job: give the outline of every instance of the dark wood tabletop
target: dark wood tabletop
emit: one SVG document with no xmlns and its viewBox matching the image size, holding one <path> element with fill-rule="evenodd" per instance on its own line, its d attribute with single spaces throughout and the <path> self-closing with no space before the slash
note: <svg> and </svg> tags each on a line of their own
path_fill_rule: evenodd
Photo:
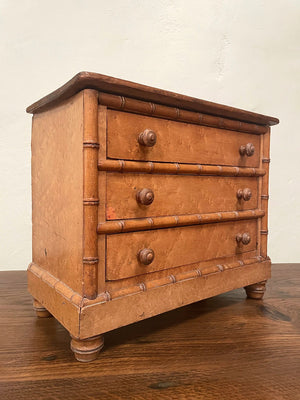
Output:
<svg viewBox="0 0 300 400">
<path fill-rule="evenodd" d="M 75 400 L 106 399 L 209 399 L 292 400 L 300 399 L 300 264 L 277 264 L 272 266 L 272 278 L 268 283 L 264 301 L 246 300 L 243 288 L 169 312 L 153 318 L 110 332 L 105 335 L 105 348 L 97 360 L 89 364 L 77 363 L 70 349 L 68 332 L 53 318 L 37 319 L 32 308 L 32 300 L 26 289 L 26 272 L 0 272 L 0 400 L 16 399 L 45 400 L 70 399 Z"/>
</svg>

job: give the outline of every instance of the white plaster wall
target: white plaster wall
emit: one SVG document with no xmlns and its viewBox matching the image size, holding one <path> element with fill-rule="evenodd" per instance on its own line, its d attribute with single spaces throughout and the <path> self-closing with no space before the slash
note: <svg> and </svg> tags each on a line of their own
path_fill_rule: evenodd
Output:
<svg viewBox="0 0 300 400">
<path fill-rule="evenodd" d="M 269 254 L 274 262 L 300 262 L 299 228 L 300 224 L 299 146 L 300 66 L 300 0 L 253 0 L 249 1 L 227 0 L 153 0 L 149 1 L 127 0 L 54 0 L 50 1 L 32 0 L 0 0 L 0 173 L 1 179 L 0 202 L 0 269 L 26 269 L 31 259 L 30 131 L 32 118 L 25 111 L 25 107 L 56 88 L 81 70 L 98 72 L 246 109 L 279 117 L 282 123 L 274 128 L 271 140 L 270 219 Z"/>
</svg>

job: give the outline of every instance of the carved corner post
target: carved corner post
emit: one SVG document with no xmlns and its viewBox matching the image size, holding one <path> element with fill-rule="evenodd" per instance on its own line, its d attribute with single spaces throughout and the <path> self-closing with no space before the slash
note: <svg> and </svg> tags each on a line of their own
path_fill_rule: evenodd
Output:
<svg viewBox="0 0 300 400">
<path fill-rule="evenodd" d="M 90 299 L 95 299 L 98 294 L 98 270 L 99 266 L 98 247 L 98 236 L 97 232 L 99 200 L 98 179 L 98 158 L 99 148 L 98 125 L 98 92 L 94 90 L 86 89 L 83 92 L 83 297 Z M 104 338 L 102 334 L 94 337 L 83 339 L 71 336 L 71 349 L 74 353 L 76 360 L 83 362 L 89 362 L 96 359 L 104 344 Z"/>
<path fill-rule="evenodd" d="M 106 128 L 107 118 L 107 107 L 99 104 L 98 109 L 98 135 L 100 147 L 98 153 L 98 164 L 106 160 L 106 134 L 107 126 Z M 106 242 L 106 235 L 97 233 L 98 237 L 98 255 L 99 259 L 98 270 L 98 293 L 102 293 L 105 292 L 105 284 Z M 106 171 L 99 171 L 97 172 L 98 176 L 98 193 L 99 198 L 98 215 L 98 223 L 105 223 L 106 219 Z"/>
<path fill-rule="evenodd" d="M 268 211 L 269 189 L 269 175 L 270 153 L 270 130 L 269 126 L 267 132 L 261 135 L 260 146 L 260 164 L 259 168 L 264 170 L 265 174 L 259 178 L 258 187 L 258 208 L 262 210 L 265 214 L 260 218 L 258 220 L 258 248 L 257 246 L 258 254 L 257 255 L 267 259 L 268 222 Z M 262 299 L 264 295 L 266 288 L 266 280 L 252 285 L 246 286 L 245 288 L 248 298 L 257 299 Z"/>
<path fill-rule="evenodd" d="M 97 237 L 98 207 L 99 202 L 98 195 L 98 173 L 97 169 L 99 144 L 98 139 L 98 91 L 87 89 L 83 91 L 83 296 L 89 299 L 93 299 L 97 297 L 98 291 L 97 283 L 98 277 L 98 250 Z"/>
<path fill-rule="evenodd" d="M 269 189 L 269 175 L 270 153 L 270 127 L 267 132 L 262 136 L 263 144 L 262 167 L 265 171 L 265 175 L 262 178 L 261 207 L 265 214 L 261 221 L 261 256 L 265 258 L 267 257 L 267 252 L 268 230 L 268 211 Z"/>
</svg>

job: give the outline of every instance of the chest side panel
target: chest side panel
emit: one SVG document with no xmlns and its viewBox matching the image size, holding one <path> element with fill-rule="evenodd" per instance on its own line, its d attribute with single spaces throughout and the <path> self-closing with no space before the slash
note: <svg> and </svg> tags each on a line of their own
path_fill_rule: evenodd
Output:
<svg viewBox="0 0 300 400">
<path fill-rule="evenodd" d="M 69 286 L 74 290 L 81 293 L 82 287 L 82 246 L 83 224 L 83 209 L 82 205 L 83 193 L 82 133 L 83 125 L 83 107 L 82 94 L 80 93 L 61 105 L 44 113 L 34 115 L 33 119 L 32 140 L 32 198 L 33 252 L 33 261 Z"/>
</svg>

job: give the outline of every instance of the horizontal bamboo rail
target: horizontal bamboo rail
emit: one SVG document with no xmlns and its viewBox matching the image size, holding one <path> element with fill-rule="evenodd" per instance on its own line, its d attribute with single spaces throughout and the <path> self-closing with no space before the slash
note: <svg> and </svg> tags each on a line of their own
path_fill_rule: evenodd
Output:
<svg viewBox="0 0 300 400">
<path fill-rule="evenodd" d="M 225 221 L 231 221 L 247 219 L 254 219 L 259 218 L 265 215 L 264 211 L 256 209 L 256 210 L 225 212 L 200 214 L 196 214 L 173 216 L 169 216 L 146 218 L 108 221 L 98 224 L 97 230 L 98 234 L 108 234 L 126 232 L 154 229 L 178 226 L 186 226 Z"/>
<path fill-rule="evenodd" d="M 98 98 L 101 105 L 105 105 L 113 109 L 126 111 L 146 115 L 184 122 L 202 125 L 224 129 L 250 133 L 257 134 L 262 134 L 267 132 L 267 127 L 263 125 L 258 125 L 220 117 L 177 108 L 134 99 L 126 97 L 109 94 L 107 93 L 99 92 Z"/>
<path fill-rule="evenodd" d="M 256 168 L 219 166 L 211 165 L 190 164 L 147 162 L 130 161 L 120 160 L 108 160 L 98 161 L 98 170 L 101 171 L 124 172 L 137 172 L 155 174 L 174 174 L 206 175 L 229 176 L 243 176 L 256 177 L 265 175 L 265 170 Z"/>
<path fill-rule="evenodd" d="M 218 264 L 202 267 L 197 264 L 194 264 L 194 269 L 164 276 L 158 279 L 149 280 L 127 287 L 111 291 L 106 291 L 99 293 L 95 299 L 89 299 L 82 296 L 78 293 L 74 291 L 63 282 L 55 277 L 35 263 L 31 263 L 27 270 L 36 276 L 64 297 L 69 302 L 73 304 L 79 308 L 91 306 L 95 304 L 105 303 L 112 300 L 126 296 L 136 294 L 163 286 L 180 282 L 191 279 L 197 279 L 206 276 L 210 274 L 221 273 L 225 271 L 237 268 L 242 268 L 248 265 L 267 261 L 270 259 L 259 256 L 255 256 L 250 258 L 242 260 L 238 260 L 227 263 Z"/>
<path fill-rule="evenodd" d="M 95 298 L 98 293 L 97 281 L 98 267 L 98 238 L 95 232 L 98 220 L 98 206 L 99 202 L 98 195 L 98 174 L 97 170 L 98 152 L 99 145 L 98 140 L 98 110 L 97 91 L 87 89 L 84 91 L 83 124 L 83 239 L 83 275 L 82 279 L 83 283 L 83 290 L 84 296 L 91 298 Z"/>
<path fill-rule="evenodd" d="M 237 268 L 242 268 L 249 265 L 257 263 L 261 263 L 268 260 L 260 256 L 255 256 L 248 259 L 233 261 L 233 262 L 197 268 L 187 271 L 176 273 L 177 274 L 167 275 L 158 279 L 146 281 L 127 287 L 108 292 L 108 291 L 100 293 L 97 298 L 93 300 L 87 299 L 83 299 L 82 307 L 91 306 L 95 304 L 103 303 L 130 295 L 134 295 L 145 291 L 180 282 L 187 280 L 200 278 L 211 274 L 222 273 L 225 271 Z"/>
</svg>

